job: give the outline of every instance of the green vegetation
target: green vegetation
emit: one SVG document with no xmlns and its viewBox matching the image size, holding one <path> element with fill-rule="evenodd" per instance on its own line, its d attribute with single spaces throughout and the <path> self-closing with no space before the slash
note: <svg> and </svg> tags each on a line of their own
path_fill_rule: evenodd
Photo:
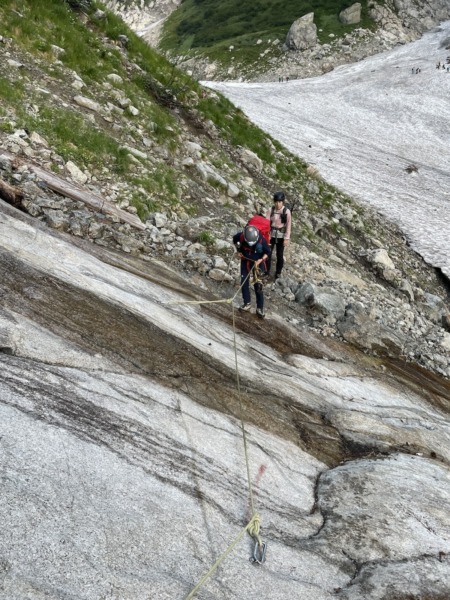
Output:
<svg viewBox="0 0 450 600">
<path fill-rule="evenodd" d="M 36 131 L 51 141 L 56 151 L 67 160 L 73 160 L 84 166 L 100 167 L 106 159 L 114 161 L 114 170 L 118 173 L 126 173 L 129 163 L 127 153 L 121 149 L 117 141 L 103 131 L 94 127 L 80 115 L 67 108 L 52 107 L 47 104 L 39 108 L 37 116 L 26 110 L 22 103 L 25 93 L 25 83 L 19 79 L 12 82 L 1 76 L 0 81 L 0 97 L 2 101 L 2 113 L 6 113 L 6 106 L 13 107 L 18 127 L 31 131 Z M 10 123 L 2 123 L 2 131 L 13 131 Z M 36 97 L 36 102 L 40 101 Z"/>
<path fill-rule="evenodd" d="M 5 0 L 0 8 L 2 35 L 10 36 L 25 50 L 48 60 L 49 64 L 58 60 L 52 53 L 52 46 L 60 46 L 64 51 L 58 58 L 64 66 L 77 72 L 86 84 L 102 81 L 109 73 L 114 72 L 128 80 L 128 75 L 119 47 L 104 42 L 117 42 L 120 35 L 126 35 L 129 39 L 127 54 L 142 70 L 142 76 L 134 79 L 134 84 L 148 93 L 169 86 L 179 94 L 193 87 L 188 76 L 177 70 L 163 57 L 155 52 L 137 36 L 130 31 L 120 18 L 108 12 L 104 19 L 95 19 L 96 4 L 91 1 L 88 13 L 89 20 L 86 25 L 64 0 Z M 149 80 L 153 81 L 153 90 L 150 89 Z"/>
<path fill-rule="evenodd" d="M 358 27 L 373 28 L 374 24 L 368 15 L 367 0 L 361 0 L 362 8 L 362 20 L 358 25 L 343 25 L 338 18 L 340 11 L 352 5 L 352 0 L 255 0 L 249 3 L 237 0 L 184 0 L 177 10 L 173 12 L 165 23 L 164 34 L 159 46 L 164 50 L 176 55 L 201 54 L 226 66 L 231 65 L 234 58 L 235 63 L 251 65 L 258 69 L 263 48 L 268 50 L 265 59 L 280 53 L 279 48 L 269 45 L 275 40 L 284 41 L 291 25 L 294 21 L 310 12 L 314 12 L 314 21 L 317 26 L 319 41 L 324 42 L 329 41 L 330 34 L 340 37 Z M 232 52 L 228 51 L 231 44 L 234 48 Z M 259 39 L 263 44 L 256 44 Z"/>
<path fill-rule="evenodd" d="M 205 120 L 211 120 L 231 144 L 247 147 L 269 164 L 274 164 L 271 148 L 267 143 L 268 136 L 253 124 L 225 98 L 218 94 L 204 93 L 203 88 L 157 53 L 126 27 L 118 17 L 108 12 L 103 19 L 95 19 L 96 2 L 83 2 L 84 20 L 63 0 L 8 0 L 0 8 L 3 35 L 10 36 L 25 50 L 45 60 L 44 67 L 54 78 L 63 79 L 68 77 L 66 67 L 76 72 L 89 87 L 103 82 L 108 74 L 115 73 L 124 79 L 119 87 L 140 111 L 140 121 L 147 130 L 147 134 L 173 151 L 177 145 L 178 120 L 170 113 L 170 108 L 181 107 L 187 109 L 196 104 L 199 112 Z M 0 97 L 13 107 L 22 127 L 32 128 L 48 138 L 64 158 L 79 161 L 85 166 L 101 164 L 107 154 L 111 155 L 119 172 L 126 171 L 128 165 L 112 132 L 101 131 L 68 108 L 47 108 L 32 118 L 19 106 L 24 83 L 19 79 L 13 83 L 1 77 Z M 141 69 L 129 75 L 117 41 L 123 33 L 128 37 L 127 56 Z M 280 178 L 285 181 L 295 173 L 281 161 L 276 166 Z M 52 52 L 52 45 L 62 47 L 65 51 L 57 57 Z M 165 178 L 160 184 L 169 186 L 170 178 Z M 36 104 L 44 102 L 35 92 Z M 167 190 L 170 197 L 177 196 L 173 191 Z M 282 147 L 274 142 L 278 150 Z"/>
<path fill-rule="evenodd" d="M 206 231 L 202 231 L 198 236 L 198 237 L 197 241 L 202 244 L 206 246 L 213 246 L 215 243 L 215 238 L 210 232 Z"/>
<path fill-rule="evenodd" d="M 110 73 L 122 76 L 123 83 L 115 86 L 139 111 L 138 123 L 148 137 L 172 151 L 177 147 L 178 122 L 168 109 L 170 102 L 183 100 L 184 93 L 192 93 L 193 84 L 187 76 L 177 70 L 163 57 L 157 54 L 128 29 L 120 19 L 109 12 L 103 20 L 94 17 L 98 5 L 90 0 L 5 0 L 0 7 L 2 35 L 13 38 L 15 47 L 36 57 L 43 72 L 49 75 L 59 88 L 58 80 L 69 89 L 72 78 L 71 72 L 76 72 L 86 85 L 81 94 L 114 106 L 116 97 L 106 88 L 100 88 Z M 7 133 L 18 127 L 39 133 L 46 138 L 52 147 L 65 161 L 72 160 L 81 168 L 100 172 L 106 167 L 133 184 L 134 170 L 133 159 L 124 147 L 123 136 L 133 132 L 132 122 L 137 119 L 129 113 L 122 117 L 117 113 L 114 119 L 122 124 L 114 129 L 108 126 L 103 119 L 88 115 L 72 106 L 53 102 L 52 94 L 33 83 L 27 67 L 0 77 L 0 116 L 4 116 L 0 128 Z M 155 207 L 157 202 L 172 205 L 178 200 L 177 178 L 167 165 L 154 168 L 142 187 L 149 195 L 144 201 L 136 195 L 136 204 L 142 217 Z M 120 35 L 128 36 L 127 61 L 117 41 Z M 129 65 L 132 61 L 139 66 L 130 76 Z M 24 98 L 35 106 L 31 112 L 25 104 Z M 61 47 L 62 52 L 55 51 L 54 46 Z M 97 98 L 100 89 L 102 98 Z M 12 116 L 14 124 L 9 121 Z"/>
<path fill-rule="evenodd" d="M 137 208 L 139 217 L 144 220 L 148 217 L 149 213 L 160 210 L 167 210 L 176 206 L 180 199 L 180 195 L 179 190 L 176 184 L 177 178 L 177 174 L 171 167 L 164 165 L 160 165 L 149 176 L 133 176 L 129 179 L 135 190 L 132 200 L 132 204 Z"/>
<path fill-rule="evenodd" d="M 330 207 L 335 199 L 334 194 L 330 192 L 324 192 L 321 197 L 323 206 Z"/>
<path fill-rule="evenodd" d="M 117 141 L 103 131 L 94 127 L 81 116 L 67 109 L 45 107 L 40 110 L 38 117 L 29 117 L 23 116 L 23 124 L 27 129 L 39 131 L 44 137 L 51 140 L 57 152 L 67 160 L 72 160 L 81 165 L 99 169 L 107 161 L 112 163 L 113 170 L 119 174 L 124 174 L 128 171 L 130 160 L 128 153 L 120 147 Z"/>
<path fill-rule="evenodd" d="M 304 188 L 306 164 L 291 155 L 280 144 L 250 122 L 241 110 L 236 108 L 222 95 L 205 89 L 150 48 L 117 17 L 107 11 L 104 18 L 95 17 L 99 4 L 91 0 L 3 0 L 0 9 L 3 36 L 13 38 L 15 50 L 28 53 L 37 60 L 28 59 L 25 68 L 5 70 L 0 76 L 0 130 L 10 133 L 18 128 L 37 132 L 47 139 L 52 149 L 66 161 L 70 160 L 99 179 L 108 173 L 119 176 L 132 190 L 125 198 L 135 206 L 140 217 L 145 220 L 149 213 L 159 210 L 176 210 L 182 203 L 184 211 L 194 214 L 196 208 L 185 204 L 182 196 L 187 184 L 172 165 L 172 155 L 179 151 L 181 119 L 206 133 L 212 121 L 219 136 L 233 146 L 247 148 L 255 153 L 273 173 L 279 185 L 303 195 L 308 204 L 308 194 Z M 205 135 L 205 151 L 219 172 L 228 171 L 230 181 L 236 181 L 233 160 L 223 144 L 221 151 L 212 141 L 210 149 Z M 77 93 L 97 101 L 102 108 L 100 112 L 92 112 L 74 105 L 73 98 Z M 138 110 L 138 115 L 119 108 L 118 100 L 122 96 Z M 73 89 L 74 73 L 86 84 L 80 92 Z M 161 153 L 150 151 L 146 160 L 142 143 L 145 138 L 147 147 L 161 149 Z M 142 157 L 132 156 L 126 147 L 134 146 L 143 153 Z M 313 211 L 324 209 L 315 199 L 310 202 Z M 120 76 L 122 81 L 109 82 L 108 76 L 113 73 Z M 123 49 L 119 36 L 125 36 L 128 40 Z M 57 161 L 50 167 L 58 172 L 61 163 Z M 202 242 L 210 246 L 214 241 L 202 237 Z"/>
<path fill-rule="evenodd" d="M 24 87 L 22 82 L 15 82 L 13 83 L 4 77 L 0 77 L 0 98 L 6 103 L 15 104 L 21 101 L 23 95 Z"/>
<path fill-rule="evenodd" d="M 86 85 L 83 95 L 90 95 L 89 91 L 105 81 L 108 74 L 114 73 L 122 77 L 124 83 L 116 85 L 140 111 L 139 121 L 146 130 L 148 136 L 174 151 L 177 145 L 178 121 L 170 111 L 175 107 L 189 109 L 198 103 L 197 109 L 205 120 L 211 120 L 231 144 L 247 147 L 271 165 L 274 161 L 267 135 L 249 122 L 245 115 L 222 96 L 204 92 L 200 86 L 158 54 L 128 29 L 118 17 L 108 12 L 103 20 L 95 17 L 97 5 L 93 2 L 66 2 L 62 0 L 8 0 L 0 8 L 2 34 L 13 38 L 15 44 L 34 55 L 41 61 L 42 67 L 52 78 L 68 83 L 68 69 L 77 73 Z M 114 133 L 105 129 L 68 107 L 53 106 L 50 98 L 32 89 L 24 69 L 13 82 L 4 77 L 0 79 L 0 97 L 3 101 L 2 112 L 9 106 L 17 121 L 17 125 L 41 133 L 65 160 L 74 160 L 82 167 L 91 169 L 101 166 L 109 156 L 116 172 L 127 174 L 130 161 Z M 171 179 L 156 172 L 153 189 L 163 186 L 169 198 L 175 198 L 178 194 Z M 37 106 L 46 105 L 35 115 L 29 114 L 21 104 L 25 84 Z M 129 59 L 140 67 L 129 74 L 118 41 L 123 33 L 129 39 L 126 50 Z M 291 174 L 278 164 L 280 178 L 285 179 Z M 65 50 L 59 54 L 54 54 L 52 46 L 57 46 Z M 79 18 L 78 8 L 83 10 L 83 19 Z M 75 3 L 76 12 L 70 7 Z M 104 100 L 108 100 L 106 90 Z"/>
<path fill-rule="evenodd" d="M 238 109 L 227 99 L 223 96 L 214 94 L 203 98 L 199 101 L 198 108 L 206 119 L 210 119 L 225 135 L 233 145 L 240 145 L 248 148 L 254 152 L 263 160 L 270 164 L 274 161 L 271 151 L 267 143 L 268 135 L 258 128 L 252 125 L 242 111 Z"/>
</svg>

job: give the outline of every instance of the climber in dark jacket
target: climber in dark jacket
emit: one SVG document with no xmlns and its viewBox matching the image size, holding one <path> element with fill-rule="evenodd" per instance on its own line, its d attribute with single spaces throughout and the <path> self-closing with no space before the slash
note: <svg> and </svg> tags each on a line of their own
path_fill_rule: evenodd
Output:
<svg viewBox="0 0 450 600">
<path fill-rule="evenodd" d="M 251 307 L 250 281 L 253 282 L 256 298 L 256 313 L 258 317 L 265 318 L 263 286 L 261 278 L 266 274 L 267 269 L 266 262 L 271 254 L 271 250 L 270 246 L 255 226 L 251 225 L 247 225 L 242 232 L 236 233 L 233 238 L 233 243 L 241 260 L 241 280 L 243 304 L 240 308 L 241 311 L 249 311 Z"/>
</svg>

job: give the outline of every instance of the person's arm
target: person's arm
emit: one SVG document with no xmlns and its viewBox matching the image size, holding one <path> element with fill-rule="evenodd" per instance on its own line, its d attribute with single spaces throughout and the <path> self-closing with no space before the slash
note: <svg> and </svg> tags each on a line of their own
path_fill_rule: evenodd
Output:
<svg viewBox="0 0 450 600">
<path fill-rule="evenodd" d="M 255 263 L 257 266 L 262 263 L 262 262 L 268 258 L 268 254 L 266 253 L 264 253 L 262 257 L 259 259 L 255 261 Z"/>
<path fill-rule="evenodd" d="M 262 248 L 262 254 L 260 259 L 259 257 L 257 261 L 256 259 L 255 262 L 256 266 L 260 265 L 263 261 L 268 259 L 272 250 L 271 248 L 264 238 L 261 238 Z"/>
<path fill-rule="evenodd" d="M 284 245 L 286 245 L 289 243 L 291 231 L 291 212 L 288 208 L 286 214 L 287 219 L 286 226 L 286 231 L 284 237 Z"/>
<path fill-rule="evenodd" d="M 241 258 L 243 258 L 242 252 L 241 249 L 241 242 L 240 240 L 241 236 L 241 232 L 237 232 L 233 237 L 233 243 L 235 247 L 237 255 Z"/>
<path fill-rule="evenodd" d="M 262 241 L 263 250 L 263 254 L 261 258 L 256 261 L 257 266 L 258 265 L 265 260 L 268 259 L 271 254 L 272 251 L 270 246 L 264 238 Z"/>
</svg>

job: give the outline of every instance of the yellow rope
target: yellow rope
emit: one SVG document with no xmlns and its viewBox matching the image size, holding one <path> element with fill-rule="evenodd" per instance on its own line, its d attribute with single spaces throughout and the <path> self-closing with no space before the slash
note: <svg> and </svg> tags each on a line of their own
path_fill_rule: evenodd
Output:
<svg viewBox="0 0 450 600">
<path fill-rule="evenodd" d="M 263 543 L 260 534 L 261 519 L 258 513 L 253 513 L 253 517 L 248 526 L 247 530 L 250 536 L 257 540 L 259 546 L 261 547 Z"/>
<path fill-rule="evenodd" d="M 232 298 L 218 300 L 206 301 L 172 301 L 166 303 L 170 305 L 177 304 L 198 304 L 219 303 L 232 303 L 234 297 Z"/>
<path fill-rule="evenodd" d="M 243 419 L 243 412 L 242 399 L 240 385 L 240 379 L 238 363 L 237 346 L 236 336 L 235 315 L 235 310 L 234 305 L 232 305 L 233 327 L 233 339 L 235 358 L 236 381 L 239 401 L 240 417 L 241 427 L 243 435 L 245 459 L 246 461 L 247 475 L 249 491 L 250 505 L 252 516 L 254 513 L 253 494 L 252 490 L 247 445 L 247 437 Z"/>
<path fill-rule="evenodd" d="M 255 264 L 249 271 L 246 277 L 235 293 L 231 298 L 217 300 L 205 301 L 207 300 L 199 301 L 170 301 L 166 303 L 170 305 L 185 304 L 201 304 L 218 303 L 222 303 L 231 304 L 241 290 L 244 285 L 246 281 L 251 275 L 255 268 Z"/>
<path fill-rule="evenodd" d="M 221 563 L 231 552 L 239 542 L 245 534 L 249 530 L 254 527 L 254 522 L 258 520 L 258 531 L 260 518 L 258 514 L 254 514 L 252 518 L 245 528 L 244 527 L 235 539 L 230 545 L 225 552 L 221 555 L 210 569 L 202 578 L 193 590 L 189 594 L 186 598 L 186 600 L 191 600 L 197 592 L 202 586 L 206 581 L 214 572 Z"/>
<path fill-rule="evenodd" d="M 254 265 L 254 266 L 252 269 L 252 277 L 250 281 L 251 285 L 254 285 L 258 283 L 262 283 L 263 282 L 261 278 L 261 272 L 256 267 L 256 265 Z"/>
<path fill-rule="evenodd" d="M 250 505 L 252 517 L 247 526 L 243 528 L 239 534 L 226 550 L 216 561 L 186 598 L 186 600 L 191 600 L 204 583 L 214 572 L 221 563 L 231 552 L 242 538 L 246 532 L 257 541 L 260 548 L 264 547 L 260 534 L 260 530 L 261 520 L 259 514 L 255 512 L 254 507 L 253 492 L 251 483 L 250 470 L 248 451 L 247 434 L 245 428 L 243 416 L 243 408 L 238 363 L 235 316 L 235 309 L 233 301 L 254 270 L 256 273 L 257 267 L 253 264 L 246 277 L 232 298 L 222 300 L 206 301 L 175 301 L 167 303 L 169 304 L 197 304 L 220 303 L 227 303 L 232 305 L 233 340 L 235 359 L 236 380 L 239 402 L 240 419 L 243 438 L 248 485 Z M 256 281 L 258 275 L 256 274 Z"/>
</svg>

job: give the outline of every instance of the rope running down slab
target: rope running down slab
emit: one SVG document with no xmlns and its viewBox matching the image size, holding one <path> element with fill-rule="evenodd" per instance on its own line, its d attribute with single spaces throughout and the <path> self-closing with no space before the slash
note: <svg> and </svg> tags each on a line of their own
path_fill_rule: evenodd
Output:
<svg viewBox="0 0 450 600">
<path fill-rule="evenodd" d="M 248 485 L 250 506 L 252 515 L 251 519 L 225 551 L 216 561 L 186 598 L 186 600 L 191 600 L 206 581 L 223 561 L 232 551 L 247 532 L 255 540 L 260 550 L 264 547 L 264 554 L 261 555 L 265 557 L 265 545 L 262 541 L 260 533 L 261 520 L 259 514 L 255 512 L 254 505 L 253 491 L 251 482 L 247 435 L 244 423 L 242 397 L 238 364 L 235 315 L 235 309 L 233 301 L 241 290 L 247 279 L 253 274 L 254 279 L 257 279 L 258 275 L 252 271 L 256 271 L 256 264 L 249 271 L 249 272 L 234 296 L 228 299 L 209 301 L 181 301 L 171 302 L 168 304 L 195 304 L 224 303 L 232 305 L 233 340 L 235 359 L 235 365 L 237 389 L 239 401 L 239 407 L 241 427 L 242 432 Z M 254 562 L 263 563 L 263 560 L 254 560 Z"/>
</svg>

